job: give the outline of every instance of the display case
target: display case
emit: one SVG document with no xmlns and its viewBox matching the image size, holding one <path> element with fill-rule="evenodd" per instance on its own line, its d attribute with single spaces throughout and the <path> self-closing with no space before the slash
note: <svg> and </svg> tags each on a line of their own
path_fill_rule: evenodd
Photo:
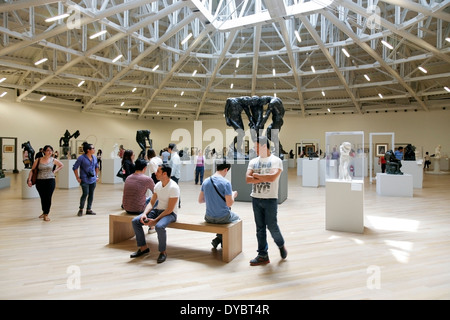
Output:
<svg viewBox="0 0 450 320">
<path fill-rule="evenodd" d="M 360 151 L 364 149 L 364 131 L 351 131 L 349 132 L 326 132 L 325 147 L 326 157 L 325 174 L 326 180 L 355 181 L 355 180 L 362 181 L 364 180 L 364 161 L 365 157 L 364 152 Z"/>
</svg>

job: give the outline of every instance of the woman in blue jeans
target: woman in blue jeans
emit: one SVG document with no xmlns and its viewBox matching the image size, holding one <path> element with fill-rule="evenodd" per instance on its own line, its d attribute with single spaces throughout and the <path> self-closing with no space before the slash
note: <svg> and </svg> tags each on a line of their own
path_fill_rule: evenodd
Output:
<svg viewBox="0 0 450 320">
<path fill-rule="evenodd" d="M 98 174 L 99 168 L 97 159 L 95 155 L 95 149 L 92 144 L 84 143 L 83 145 L 84 155 L 79 156 L 77 160 L 73 166 L 73 170 L 77 180 L 80 184 L 82 191 L 82 195 L 80 199 L 80 203 L 79 210 L 77 214 L 78 216 L 82 216 L 85 203 L 87 198 L 87 203 L 86 214 L 91 215 L 95 215 L 95 212 L 92 211 L 92 205 L 94 197 L 94 191 L 96 187 L 96 183 L 98 180 Z"/>
</svg>

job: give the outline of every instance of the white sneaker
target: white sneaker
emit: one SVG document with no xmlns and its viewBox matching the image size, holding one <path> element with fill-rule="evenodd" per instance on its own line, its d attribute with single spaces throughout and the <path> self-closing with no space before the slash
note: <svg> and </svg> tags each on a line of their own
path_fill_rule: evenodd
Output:
<svg viewBox="0 0 450 320">
<path fill-rule="evenodd" d="M 149 227 L 148 230 L 148 234 L 152 234 L 157 232 L 156 231 L 154 227 Z"/>
</svg>

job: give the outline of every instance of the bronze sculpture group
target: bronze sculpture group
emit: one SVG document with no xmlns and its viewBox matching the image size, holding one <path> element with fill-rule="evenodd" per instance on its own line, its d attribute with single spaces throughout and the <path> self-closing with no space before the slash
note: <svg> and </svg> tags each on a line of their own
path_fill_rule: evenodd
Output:
<svg viewBox="0 0 450 320">
<path fill-rule="evenodd" d="M 228 155 L 235 158 L 242 157 L 244 154 L 242 147 L 244 136 L 244 125 L 242 117 L 242 111 L 244 111 L 249 120 L 248 124 L 251 132 L 252 140 L 255 141 L 259 135 L 263 135 L 264 126 L 271 115 L 272 117 L 272 122 L 268 127 L 265 134 L 269 140 L 278 145 L 278 149 L 274 149 L 274 153 L 282 159 L 285 152 L 278 138 L 278 134 L 283 124 L 283 119 L 285 112 L 281 99 L 277 97 L 267 96 L 244 96 L 240 97 L 228 98 L 226 102 L 224 113 L 227 125 L 232 127 L 238 133 L 233 142 L 230 146 Z M 267 106 L 266 110 L 263 109 L 266 104 Z"/>
</svg>

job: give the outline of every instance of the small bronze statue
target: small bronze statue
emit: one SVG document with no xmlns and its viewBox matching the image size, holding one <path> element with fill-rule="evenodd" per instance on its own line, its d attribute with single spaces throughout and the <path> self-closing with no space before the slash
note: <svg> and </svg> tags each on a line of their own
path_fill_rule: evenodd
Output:
<svg viewBox="0 0 450 320">
<path fill-rule="evenodd" d="M 23 143 L 22 146 L 21 146 L 24 152 L 26 151 L 28 155 L 28 158 L 24 159 L 23 160 L 25 167 L 25 169 L 30 168 L 32 167 L 34 159 L 35 153 L 35 152 L 30 143 L 30 141 Z"/>
<path fill-rule="evenodd" d="M 402 165 L 400 160 L 396 158 L 394 153 L 392 150 L 388 150 L 385 154 L 386 164 L 386 173 L 389 174 L 403 175 L 403 172 L 399 171 Z"/>
<path fill-rule="evenodd" d="M 136 140 L 141 149 L 139 156 L 140 159 L 144 159 L 146 154 L 146 140 L 148 140 L 150 148 L 152 148 L 152 142 L 150 139 L 150 135 L 151 131 L 149 130 L 138 130 L 136 134 Z"/>
<path fill-rule="evenodd" d="M 61 159 L 69 159 L 67 158 L 71 157 L 70 152 L 71 152 L 69 144 L 70 139 L 73 138 L 78 138 L 80 134 L 79 130 L 77 130 L 71 135 L 69 131 L 67 130 L 66 130 L 63 137 L 61 137 L 59 142 L 59 146 L 62 147 L 62 152 Z"/>
<path fill-rule="evenodd" d="M 415 151 L 416 147 L 411 145 L 412 144 L 409 144 L 405 147 L 405 151 L 403 159 L 406 160 L 410 160 L 415 161 L 416 159 L 415 155 Z"/>
</svg>

